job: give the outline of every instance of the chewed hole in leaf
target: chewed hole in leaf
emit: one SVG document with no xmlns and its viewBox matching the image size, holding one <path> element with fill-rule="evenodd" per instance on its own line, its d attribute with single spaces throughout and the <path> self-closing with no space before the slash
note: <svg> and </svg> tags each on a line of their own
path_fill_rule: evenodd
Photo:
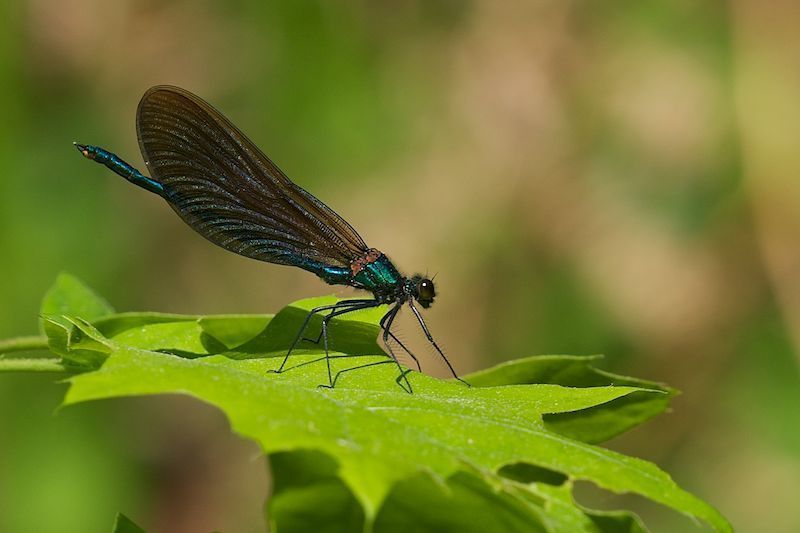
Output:
<svg viewBox="0 0 800 533">
<path fill-rule="evenodd" d="M 560 486 L 568 479 L 565 474 L 542 467 L 526 463 L 514 463 L 502 467 L 498 472 L 500 476 L 522 483 L 544 483 L 549 485 Z"/>
<path fill-rule="evenodd" d="M 672 528 L 666 528 L 665 531 L 693 531 L 698 530 L 697 526 L 698 522 L 689 516 L 671 513 L 661 506 L 649 499 L 634 493 L 618 493 L 604 489 L 589 481 L 577 480 L 573 483 L 572 494 L 574 501 L 583 509 L 596 516 L 609 515 L 621 512 L 623 509 L 634 513 L 648 524 L 672 524 Z"/>
<path fill-rule="evenodd" d="M 425 474 L 419 474 L 396 484 L 381 508 L 375 520 L 375 531 L 410 531 L 432 533 L 443 531 L 476 531 L 524 533 L 539 531 L 549 531 L 545 524 L 553 525 L 558 519 L 545 518 L 546 513 L 540 502 L 503 490 L 498 490 L 496 486 L 476 474 L 462 471 L 456 473 L 444 480 L 437 481 Z"/>
</svg>

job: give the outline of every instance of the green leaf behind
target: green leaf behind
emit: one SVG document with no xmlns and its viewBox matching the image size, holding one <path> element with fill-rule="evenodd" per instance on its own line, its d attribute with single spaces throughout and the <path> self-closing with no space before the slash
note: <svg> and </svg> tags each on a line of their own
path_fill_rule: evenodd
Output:
<svg viewBox="0 0 800 533">
<path fill-rule="evenodd" d="M 284 308 L 272 319 L 261 334 L 228 352 L 227 356 L 238 359 L 259 358 L 267 356 L 284 356 L 293 344 L 310 310 L 322 306 L 329 305 L 339 300 L 333 296 L 327 296 L 297 301 Z M 332 320 L 329 327 L 329 349 L 333 352 L 338 352 L 353 355 L 364 355 L 385 354 L 376 341 L 380 329 L 377 323 L 386 311 L 386 305 L 374 308 L 350 313 Z M 309 321 L 299 343 L 295 348 L 295 353 L 320 353 L 322 347 L 319 342 L 312 342 L 306 339 L 316 339 L 321 331 L 321 316 L 317 313 Z"/>
<path fill-rule="evenodd" d="M 418 474 L 396 484 L 381 507 L 372 529 L 373 533 L 397 533 L 411 531 L 438 533 L 481 533 L 495 531 L 523 533 L 541 532 L 641 533 L 647 531 L 636 516 L 625 512 L 599 512 L 583 509 L 571 499 L 571 485 L 553 486 L 538 484 L 527 485 L 497 480 L 494 476 L 460 470 L 444 481 L 437 481 L 425 474 Z M 274 485 L 269 507 L 272 530 L 281 533 L 303 533 L 309 531 L 325 531 L 331 533 L 346 533 L 362 530 L 364 517 L 356 500 L 348 489 L 336 476 L 336 463 L 326 455 L 305 450 L 273 454 L 270 459 Z"/>
<path fill-rule="evenodd" d="M 112 533 L 146 533 L 144 529 L 140 527 L 125 515 L 121 513 L 119 513 L 116 518 L 114 526 L 113 525 Z"/>
<path fill-rule="evenodd" d="M 40 307 L 40 316 L 54 316 L 53 320 L 58 321 L 60 316 L 66 315 L 78 317 L 88 321 L 92 321 L 106 315 L 113 313 L 114 309 L 101 297 L 72 275 L 65 273 L 60 273 L 55 282 L 46 293 Z"/>
</svg>

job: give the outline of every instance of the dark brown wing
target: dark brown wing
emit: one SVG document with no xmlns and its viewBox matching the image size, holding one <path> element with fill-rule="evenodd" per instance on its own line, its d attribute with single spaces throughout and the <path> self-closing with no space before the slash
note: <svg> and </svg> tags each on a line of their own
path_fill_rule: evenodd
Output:
<svg viewBox="0 0 800 533">
<path fill-rule="evenodd" d="M 165 186 L 164 196 L 173 208 L 192 228 L 217 245 L 241 255 L 268 262 L 304 266 L 309 260 L 333 266 L 348 266 L 353 259 L 363 256 L 368 247 L 352 226 L 319 200 L 293 182 L 235 126 L 209 104 L 185 90 L 169 86 L 156 86 L 144 93 L 137 112 L 137 130 L 141 150 L 153 180 Z"/>
</svg>

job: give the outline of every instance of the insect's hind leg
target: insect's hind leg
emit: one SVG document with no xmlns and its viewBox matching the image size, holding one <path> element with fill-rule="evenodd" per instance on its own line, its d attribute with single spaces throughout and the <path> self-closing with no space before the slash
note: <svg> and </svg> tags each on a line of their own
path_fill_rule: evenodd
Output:
<svg viewBox="0 0 800 533">
<path fill-rule="evenodd" d="M 374 305 L 342 310 L 330 313 L 323 321 L 323 337 L 325 344 L 326 354 L 325 358 L 328 366 L 329 380 L 329 385 L 322 385 L 319 387 L 328 388 L 334 388 L 339 378 L 343 373 L 351 371 L 379 365 L 392 363 L 396 364 L 400 373 L 395 381 L 403 390 L 411 394 L 413 390 L 406 375 L 412 370 L 403 368 L 400 364 L 391 347 L 386 340 L 390 334 L 389 329 L 401 306 L 398 304 L 385 314 L 380 323 L 383 330 L 383 338 L 389 353 L 390 357 L 386 360 L 369 363 L 341 370 L 333 376 L 330 367 L 330 360 L 332 357 L 328 355 L 327 342 L 327 325 L 326 321 L 336 316 L 360 309 L 365 309 L 370 307 L 374 307 Z M 413 354 L 408 353 L 416 361 L 417 361 Z M 405 386 L 400 382 L 405 381 Z M 402 344 L 398 339 L 398 343 Z"/>
<path fill-rule="evenodd" d="M 316 341 L 323 340 L 325 356 L 301 363 L 294 368 L 325 360 L 329 379 L 329 385 L 319 385 L 324 388 L 334 388 L 341 374 L 350 371 L 382 364 L 395 363 L 400 372 L 395 381 L 405 392 L 414 393 L 406 374 L 412 371 L 402 367 L 388 342 L 389 337 L 396 341 L 411 357 L 419 368 L 419 361 L 390 330 L 395 317 L 400 309 L 400 305 L 397 305 L 384 315 L 380 322 L 380 326 L 383 330 L 383 340 L 391 356 L 386 360 L 369 363 L 341 370 L 334 374 L 331 368 L 331 359 L 338 358 L 354 357 L 354 355 L 330 356 L 328 342 L 328 323 L 334 318 L 348 313 L 371 308 L 381 305 L 375 300 L 347 300 L 330 305 L 312 309 L 306 317 L 291 347 L 278 370 L 270 371 L 279 373 L 283 371 L 286 363 L 294 348 L 301 338 L 311 318 L 315 314 L 330 311 L 322 320 L 321 332 Z"/>
<path fill-rule="evenodd" d="M 338 355 L 332 355 L 328 356 L 331 360 L 336 359 L 349 359 L 369 357 L 374 357 L 379 354 L 340 354 Z M 313 359 L 304 361 L 290 368 L 294 369 L 314 364 L 325 360 L 327 356 L 323 356 Z"/>
<path fill-rule="evenodd" d="M 335 305 L 341 304 L 341 307 L 358 306 L 365 305 L 364 309 L 365 308 L 374 307 L 375 300 L 371 299 L 354 299 L 350 300 L 344 300 L 339 302 Z M 322 338 L 322 329 L 320 329 L 320 333 L 318 335 L 315 339 L 308 337 L 303 337 L 302 340 L 310 342 L 314 344 L 318 344 Z M 366 304 L 374 304 L 372 305 L 365 306 Z M 336 310 L 334 309 L 332 312 Z"/>
<path fill-rule="evenodd" d="M 300 342 L 302 334 L 303 334 L 310 320 L 315 314 L 329 310 L 335 311 L 337 307 L 341 307 L 342 302 L 336 302 L 338 303 L 313 308 L 306 316 L 296 336 L 282 362 L 278 369 L 274 370 L 269 370 L 270 373 L 282 373 L 288 360 L 296 346 Z"/>
<path fill-rule="evenodd" d="M 319 387 L 328 388 L 334 388 L 341 375 L 347 372 L 363 369 L 369 367 L 385 364 L 393 364 L 397 362 L 394 359 L 388 358 L 387 359 L 344 369 L 339 371 L 333 376 L 332 382 L 331 386 L 323 385 Z M 400 374 L 395 378 L 395 382 L 406 392 L 413 395 L 413 391 L 407 378 L 408 373 L 412 372 L 412 369 L 401 369 Z M 405 381 L 406 385 L 405 386 L 400 381 Z"/>
<path fill-rule="evenodd" d="M 349 302 L 359 302 L 359 303 L 349 305 L 343 308 L 333 310 L 323 318 L 322 323 L 321 334 L 323 341 L 325 354 L 325 358 L 329 381 L 329 386 L 321 385 L 322 387 L 333 388 L 335 380 L 332 375 L 331 364 L 331 356 L 329 355 L 328 338 L 327 330 L 329 321 L 335 317 L 349 313 L 378 306 L 380 303 L 375 300 L 352 300 Z"/>
<path fill-rule="evenodd" d="M 286 370 L 285 366 L 292 352 L 300 340 L 313 314 L 329 311 L 331 312 L 322 319 L 322 328 L 320 336 L 325 339 L 325 360 L 329 359 L 327 345 L 327 323 L 334 317 L 351 312 L 377 306 L 379 303 L 371 299 L 365 299 L 361 300 L 344 300 L 330 305 L 322 306 L 312 309 L 307 315 L 290 348 L 280 366 L 277 370 L 273 370 L 270 372 L 280 373 Z M 326 365 L 330 366 L 330 361 L 328 360 Z"/>
</svg>

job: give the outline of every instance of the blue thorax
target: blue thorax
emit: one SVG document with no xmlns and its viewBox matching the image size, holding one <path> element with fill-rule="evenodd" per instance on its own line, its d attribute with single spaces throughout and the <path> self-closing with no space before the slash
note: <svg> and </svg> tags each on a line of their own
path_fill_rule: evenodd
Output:
<svg viewBox="0 0 800 533">
<path fill-rule="evenodd" d="M 320 262 L 308 259 L 304 259 L 295 263 L 297 266 L 313 273 L 329 284 L 340 285 L 349 285 L 376 293 L 383 293 L 392 292 L 404 278 L 386 256 L 381 254 L 377 259 L 364 265 L 354 276 L 351 268 L 326 265 Z"/>
</svg>

